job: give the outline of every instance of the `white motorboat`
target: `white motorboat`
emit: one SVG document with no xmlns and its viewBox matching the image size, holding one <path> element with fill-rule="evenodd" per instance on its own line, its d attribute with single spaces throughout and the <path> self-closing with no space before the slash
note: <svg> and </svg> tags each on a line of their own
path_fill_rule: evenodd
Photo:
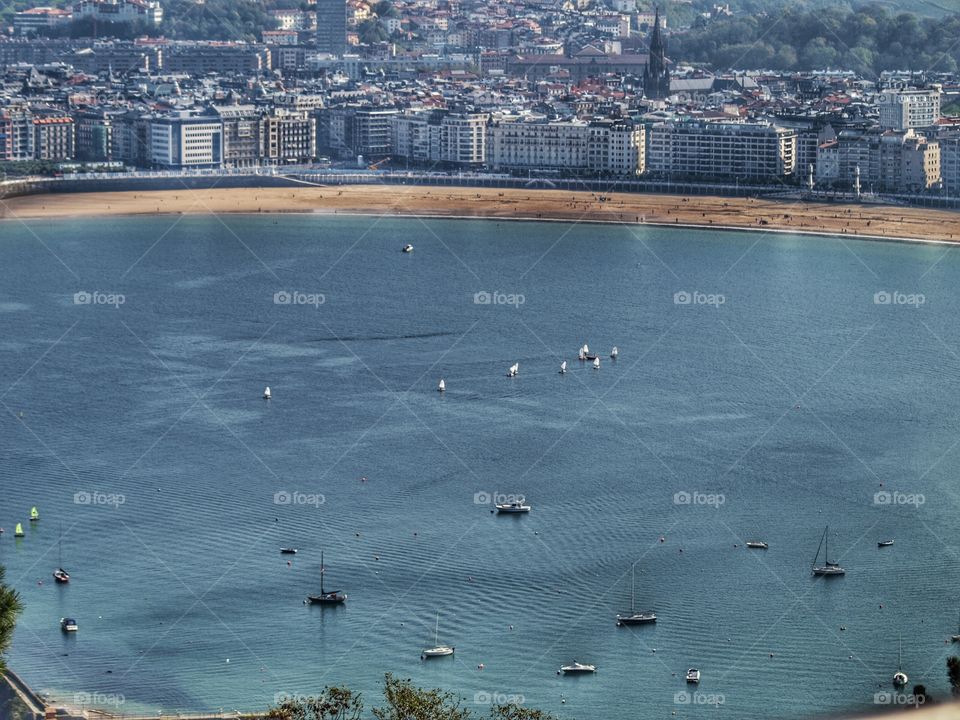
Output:
<svg viewBox="0 0 960 720">
<path fill-rule="evenodd" d="M 427 659 L 431 658 L 449 656 L 453 655 L 455 651 L 454 647 L 439 644 L 438 640 L 439 620 L 439 613 L 437 613 L 435 631 L 435 644 L 433 647 L 423 649 L 421 655 L 421 659 Z"/>
<path fill-rule="evenodd" d="M 686 683 L 698 684 L 701 678 L 701 674 L 699 670 L 695 668 L 689 668 L 686 674 Z"/>
<path fill-rule="evenodd" d="M 745 544 L 747 548 L 754 549 L 768 549 L 768 543 L 761 541 L 747 541 Z"/>
<path fill-rule="evenodd" d="M 494 505 L 498 513 L 511 514 L 529 513 L 531 510 L 531 506 L 525 504 L 521 501 L 515 501 L 508 503 L 499 503 Z"/>
<path fill-rule="evenodd" d="M 413 245 L 411 244 L 405 244 L 402 249 L 402 252 L 407 253 L 411 253 L 413 250 Z"/>
<path fill-rule="evenodd" d="M 565 674 L 587 674 L 596 672 L 596 665 L 585 664 L 574 661 L 572 664 L 561 666 L 560 671 Z"/>
<path fill-rule="evenodd" d="M 72 618 L 61 618 L 60 623 L 62 632 L 74 632 L 78 631 L 78 625 L 76 621 Z"/>
<path fill-rule="evenodd" d="M 894 545 L 894 540 L 890 539 L 888 540 L 884 540 L 880 541 L 879 540 L 877 544 L 878 548 L 887 547 Z"/>
</svg>

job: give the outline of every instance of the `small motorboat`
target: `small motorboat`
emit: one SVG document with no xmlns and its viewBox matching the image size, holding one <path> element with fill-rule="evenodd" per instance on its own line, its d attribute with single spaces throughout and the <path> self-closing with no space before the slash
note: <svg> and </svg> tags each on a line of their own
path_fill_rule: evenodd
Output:
<svg viewBox="0 0 960 720">
<path fill-rule="evenodd" d="M 437 390 L 440 392 L 445 392 L 445 383 L 444 379 L 440 379 Z"/>
<path fill-rule="evenodd" d="M 408 243 L 408 244 L 403 245 L 402 252 L 406 253 L 410 253 L 414 250 L 413 245 Z"/>
<path fill-rule="evenodd" d="M 877 546 L 880 547 L 888 547 L 894 545 L 894 540 L 890 539 L 891 540 L 886 540 L 878 541 Z"/>
<path fill-rule="evenodd" d="M 56 582 L 62 584 L 67 584 L 70 580 L 70 576 L 64 568 L 59 568 L 53 572 L 53 576 Z"/>
<path fill-rule="evenodd" d="M 525 504 L 521 501 L 515 501 L 508 503 L 499 503 L 494 505 L 498 513 L 511 514 L 529 513 L 531 510 L 531 506 Z"/>
<path fill-rule="evenodd" d="M 78 625 L 76 621 L 72 618 L 61 618 L 60 623 L 62 632 L 74 632 L 78 631 Z"/>
<path fill-rule="evenodd" d="M 686 674 L 686 683 L 698 684 L 701 678 L 701 674 L 699 670 L 695 668 L 689 668 Z"/>
<path fill-rule="evenodd" d="M 761 541 L 749 541 L 745 543 L 747 548 L 754 549 L 768 549 L 768 543 Z"/>
<path fill-rule="evenodd" d="M 264 391 L 263 395 L 263 399 L 268 400 L 270 400 L 272 396 L 270 387 L 268 386 L 267 386 Z"/>
<path fill-rule="evenodd" d="M 585 664 L 574 661 L 572 664 L 561 666 L 560 671 L 564 674 L 581 674 L 596 673 L 596 665 Z"/>
<path fill-rule="evenodd" d="M 297 554 L 298 550 L 297 548 L 287 547 L 283 547 L 279 550 L 281 554 Z"/>
</svg>

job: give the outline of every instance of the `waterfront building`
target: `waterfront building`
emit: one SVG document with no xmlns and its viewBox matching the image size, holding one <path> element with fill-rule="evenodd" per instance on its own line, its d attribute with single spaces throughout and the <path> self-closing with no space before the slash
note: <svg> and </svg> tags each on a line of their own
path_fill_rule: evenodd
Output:
<svg viewBox="0 0 960 720">
<path fill-rule="evenodd" d="M 492 123 L 487 131 L 488 166 L 493 170 L 536 171 L 549 173 L 635 176 L 643 173 L 645 164 L 645 134 L 642 127 L 627 121 L 569 121 L 551 122 L 540 119 L 501 119 Z"/>
<path fill-rule="evenodd" d="M 75 159 L 75 124 L 72 117 L 56 113 L 43 113 L 34 115 L 32 122 L 34 133 L 33 141 L 34 159 L 49 161 L 67 161 Z"/>
<path fill-rule="evenodd" d="M 212 111 L 221 121 L 223 128 L 223 166 L 232 168 L 255 167 L 259 165 L 264 154 L 264 125 L 261 112 L 253 105 L 212 106 Z"/>
<path fill-rule="evenodd" d="M 220 167 L 223 161 L 223 126 L 217 115 L 205 116 L 191 116 L 185 113 L 168 116 L 152 118 L 150 122 L 150 155 L 152 164 L 159 167 L 179 169 L 190 168 L 213 168 Z"/>
<path fill-rule="evenodd" d="M 877 96 L 876 104 L 880 112 L 880 128 L 901 131 L 912 129 L 922 129 L 935 126 L 940 120 L 942 86 L 936 85 L 926 89 L 886 89 Z"/>
<path fill-rule="evenodd" d="M 264 160 L 273 164 L 310 163 L 317 155 L 316 118 L 305 110 L 301 111 L 276 108 L 263 119 L 263 146 Z"/>
<path fill-rule="evenodd" d="M 13 27 L 16 35 L 32 35 L 43 32 L 53 27 L 68 22 L 72 19 L 72 13 L 67 9 L 48 7 L 37 7 L 14 13 L 13 20 Z"/>
<path fill-rule="evenodd" d="M 648 171 L 670 177 L 754 181 L 763 181 L 792 179 L 797 170 L 797 131 L 767 123 L 738 123 L 691 121 L 669 121 L 655 124 L 650 128 L 648 159 Z"/>
<path fill-rule="evenodd" d="M 452 112 L 445 110 L 430 111 L 411 111 L 394 117 L 392 121 L 392 155 L 419 164 L 445 164 L 463 167 L 480 167 L 486 162 L 486 154 L 488 113 Z"/>
</svg>

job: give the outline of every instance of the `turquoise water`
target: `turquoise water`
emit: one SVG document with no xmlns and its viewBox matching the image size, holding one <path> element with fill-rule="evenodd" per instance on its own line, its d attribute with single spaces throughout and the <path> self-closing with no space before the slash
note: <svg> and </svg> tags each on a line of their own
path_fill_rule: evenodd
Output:
<svg viewBox="0 0 960 720">
<path fill-rule="evenodd" d="M 945 665 L 960 606 L 957 481 L 960 392 L 960 255 L 935 247 L 795 236 L 569 224 L 298 216 L 231 216 L 31 222 L 0 224 L 0 526 L 0 560 L 26 603 L 8 663 L 36 688 L 108 704 L 123 695 L 123 711 L 263 709 L 279 694 L 310 694 L 326 684 L 350 684 L 373 706 L 384 671 L 456 692 L 480 712 L 488 696 L 514 697 L 567 718 L 689 717 L 796 718 L 874 709 L 875 692 L 889 689 L 902 633 L 904 670 L 936 696 L 948 695 Z M 637 567 L 637 604 L 659 614 L 656 626 L 617 629 L 613 616 L 629 607 L 632 563 Z M 302 599 L 319 588 L 320 550 L 325 552 L 328 582 L 350 595 L 343 608 L 306 607 Z M 810 563 L 828 523 L 831 555 L 848 569 L 845 578 L 813 580 Z M 524 494 L 534 509 L 524 518 L 491 515 L 490 493 Z M 437 611 L 441 641 L 456 646 L 456 657 L 421 663 L 420 648 L 432 644 Z M 575 659 L 599 666 L 594 676 L 560 677 L 556 668 Z M 67 588 L 53 585 L 61 526 L 63 562 L 74 578 Z M 43 518 L 16 542 L 12 530 L 36 503 Z M 603 355 L 599 372 L 575 360 L 584 341 Z M 683 675 L 693 665 L 704 673 L 698 696 L 687 695 Z M 65 638 L 57 623 L 64 614 L 77 618 L 81 631 Z M 769 551 L 746 551 L 742 542 L 766 539 Z M 474 303 L 483 291 L 499 293 L 491 304 Z"/>
</svg>

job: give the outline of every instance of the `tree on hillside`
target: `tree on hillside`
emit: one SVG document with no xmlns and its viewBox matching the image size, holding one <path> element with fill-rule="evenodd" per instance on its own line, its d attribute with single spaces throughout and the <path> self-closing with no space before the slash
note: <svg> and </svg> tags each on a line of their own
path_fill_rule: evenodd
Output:
<svg viewBox="0 0 960 720">
<path fill-rule="evenodd" d="M 337 687 L 326 687 L 320 695 L 316 696 L 290 698 L 282 702 L 277 706 L 269 710 L 266 716 L 267 720 L 359 720 L 363 709 L 363 704 L 359 694 L 355 694 L 349 689 Z"/>
<path fill-rule="evenodd" d="M 385 676 L 384 698 L 385 705 L 372 711 L 377 720 L 468 720 L 471 711 L 460 707 L 460 699 L 453 694 L 436 689 L 428 690 L 415 687 L 409 679 L 398 679 L 388 672 Z"/>
<path fill-rule="evenodd" d="M 17 592 L 5 584 L 5 568 L 0 565 L 0 671 L 5 670 L 4 656 L 12 641 L 16 620 L 23 608 L 21 600 Z"/>
</svg>

